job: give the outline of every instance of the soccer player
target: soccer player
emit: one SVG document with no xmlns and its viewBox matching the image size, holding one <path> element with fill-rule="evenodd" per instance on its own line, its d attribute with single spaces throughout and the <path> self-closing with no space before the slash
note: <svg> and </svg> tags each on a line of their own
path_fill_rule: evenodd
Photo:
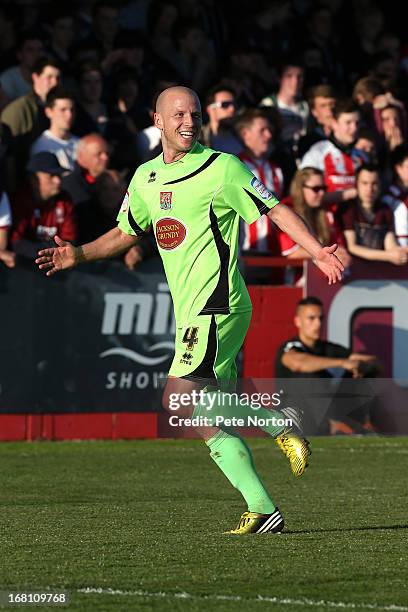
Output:
<svg viewBox="0 0 408 612">
<path fill-rule="evenodd" d="M 239 217 L 250 223 L 265 213 L 298 243 L 310 252 L 316 264 L 327 277 L 329 284 L 340 281 L 343 267 L 335 255 L 336 245 L 324 247 L 310 234 L 302 220 L 283 204 L 233 155 L 214 151 L 198 143 L 202 121 L 200 102 L 195 92 L 185 87 L 172 87 L 163 91 L 157 99 L 154 121 L 161 134 L 163 154 L 137 168 L 118 216 L 118 226 L 92 242 L 76 247 L 56 237 L 57 247 L 41 250 L 36 263 L 49 276 L 82 263 L 118 255 L 135 244 L 136 238 L 152 224 L 173 299 L 177 326 L 175 353 L 163 397 L 163 405 L 169 409 L 172 398 L 204 390 L 213 403 L 210 426 L 198 429 L 210 450 L 210 455 L 232 484 L 241 492 L 248 506 L 235 529 L 230 532 L 235 534 L 278 532 L 283 529 L 283 517 L 263 485 L 254 467 L 249 449 L 234 430 L 212 426 L 216 417 L 247 417 L 254 414 L 252 408 L 237 401 L 228 408 L 228 402 L 214 401 L 224 395 L 208 388 L 209 383 L 223 385 L 233 382 L 237 374 L 235 359 L 245 337 L 251 316 L 251 301 L 237 265 L 237 249 Z M 270 424 L 273 416 L 282 418 L 282 413 L 261 408 L 255 413 L 266 420 L 265 431 L 274 438 L 289 460 L 292 471 L 297 477 L 303 474 L 310 453 L 307 441 L 293 429 Z M 208 415 L 208 402 L 195 404 L 192 414 L 194 418 Z"/>
</svg>

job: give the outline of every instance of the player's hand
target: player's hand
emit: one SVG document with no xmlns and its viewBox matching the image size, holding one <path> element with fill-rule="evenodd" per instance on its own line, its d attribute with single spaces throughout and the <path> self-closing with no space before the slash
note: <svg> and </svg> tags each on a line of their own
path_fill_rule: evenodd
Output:
<svg viewBox="0 0 408 612">
<path fill-rule="evenodd" d="M 134 270 L 143 260 L 142 252 L 140 248 L 136 244 L 127 252 L 124 258 L 124 262 L 126 266 L 129 270 Z"/>
<path fill-rule="evenodd" d="M 57 245 L 57 247 L 45 249 L 38 252 L 38 257 L 35 262 L 41 270 L 47 270 L 46 275 L 51 276 L 57 272 L 65 269 L 69 269 L 75 266 L 78 262 L 77 249 L 69 242 L 63 240 L 57 236 L 55 236 L 54 240 Z"/>
<path fill-rule="evenodd" d="M 324 273 L 328 280 L 329 285 L 334 284 L 338 281 L 342 281 L 342 273 L 344 270 L 344 266 L 334 253 L 337 249 L 337 243 L 328 247 L 322 247 L 314 262 L 319 269 Z"/>
</svg>

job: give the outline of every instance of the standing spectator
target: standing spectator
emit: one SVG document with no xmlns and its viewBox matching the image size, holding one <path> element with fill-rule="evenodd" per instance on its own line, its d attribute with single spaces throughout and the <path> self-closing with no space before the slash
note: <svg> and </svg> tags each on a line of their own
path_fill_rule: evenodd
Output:
<svg viewBox="0 0 408 612">
<path fill-rule="evenodd" d="M 15 254 L 8 249 L 8 233 L 12 223 L 12 218 L 9 200 L 7 194 L 3 191 L 0 195 L 0 259 L 7 267 L 12 268 L 15 266 Z"/>
<path fill-rule="evenodd" d="M 71 76 L 72 70 L 72 62 L 71 51 L 75 36 L 75 22 L 71 11 L 63 7 L 58 6 L 54 9 L 47 6 L 47 13 L 45 18 L 50 38 L 47 48 L 47 53 L 56 59 L 60 66 L 65 84 L 67 77 Z"/>
<path fill-rule="evenodd" d="M 9 180 L 13 188 L 22 180 L 31 144 L 49 125 L 49 121 L 44 113 L 44 104 L 49 91 L 60 82 L 60 70 L 53 58 L 41 57 L 33 67 L 32 78 L 33 83 L 32 89 L 28 94 L 17 99 L 5 107 L 1 116 L 1 121 L 9 126 L 14 137 L 13 155 L 16 175 Z"/>
<path fill-rule="evenodd" d="M 43 53 L 43 43 L 40 35 L 38 31 L 29 31 L 22 33 L 19 39 L 17 50 L 18 65 L 12 66 L 0 74 L 0 85 L 8 101 L 11 102 L 16 99 L 29 93 L 32 87 L 31 77 L 33 68 L 38 59 Z"/>
<path fill-rule="evenodd" d="M 237 131 L 243 143 L 244 148 L 239 157 L 257 178 L 259 184 L 276 195 L 278 199 L 282 196 L 284 185 L 282 169 L 269 159 L 273 135 L 272 129 L 267 112 L 261 109 L 249 109 L 242 114 L 237 123 Z M 262 217 L 250 225 L 243 222 L 241 228 L 243 235 L 242 250 L 269 251 L 276 255 L 281 255 L 281 249 L 277 239 L 277 231 L 271 220 L 267 217 Z"/>
<path fill-rule="evenodd" d="M 109 144 L 112 164 L 115 168 L 125 171 L 134 167 L 134 150 L 135 144 L 129 141 L 129 132 L 122 117 L 110 118 L 107 106 L 102 100 L 103 86 L 103 74 L 98 64 L 86 63 L 80 67 L 79 86 L 79 93 L 74 124 L 72 128 L 74 134 L 81 137 L 91 133 L 100 133 Z"/>
<path fill-rule="evenodd" d="M 55 154 L 61 166 L 66 169 L 73 170 L 76 157 L 76 149 L 79 138 L 70 132 L 74 118 L 74 99 L 71 93 L 64 88 L 57 86 L 50 90 L 47 96 L 45 107 L 45 113 L 50 121 L 50 128 L 44 131 L 34 143 L 31 149 L 31 156 L 43 151 L 48 151 Z"/>
<path fill-rule="evenodd" d="M 80 139 L 77 148 L 77 159 L 73 172 L 65 176 L 63 180 L 63 188 L 70 194 L 75 206 L 82 205 L 86 206 L 93 196 L 95 183 L 96 180 L 107 168 L 109 161 L 108 145 L 105 139 L 97 133 L 92 133 Z"/>
<path fill-rule="evenodd" d="M 81 137 L 92 132 L 99 132 L 102 134 L 106 129 L 108 121 L 108 111 L 106 105 L 102 102 L 103 84 L 103 74 L 100 66 L 91 62 L 85 62 L 79 66 L 78 75 L 77 74 L 79 88 L 78 93 L 78 101 L 73 129 L 74 133 Z"/>
<path fill-rule="evenodd" d="M 176 23 L 174 30 L 174 36 L 177 47 L 177 51 L 173 56 L 169 55 L 167 59 L 178 73 L 182 81 L 190 84 L 192 88 L 201 92 L 205 90 L 214 78 L 214 67 L 216 63 L 215 55 L 209 39 L 196 22 L 187 20 L 183 20 Z"/>
<path fill-rule="evenodd" d="M 73 206 L 70 196 L 65 192 L 61 191 L 61 177 L 66 171 L 60 165 L 56 156 L 48 152 L 41 152 L 31 158 L 27 167 L 29 174 L 29 181 L 12 199 L 13 215 L 14 215 L 11 239 L 15 253 L 34 259 L 39 249 L 50 245 L 57 234 L 67 240 L 77 241 L 77 235 Z"/>
<path fill-rule="evenodd" d="M 103 0 L 98 2 L 94 3 L 92 10 L 92 33 L 86 41 L 96 44 L 99 50 L 101 57 L 106 57 L 108 53 L 113 52 L 115 38 L 119 29 L 119 12 L 120 8 L 115 2 L 107 0 Z"/>
<path fill-rule="evenodd" d="M 354 256 L 373 261 L 380 261 L 389 262 L 395 265 L 406 265 L 408 247 L 399 247 L 395 236 L 393 214 L 390 207 L 380 201 L 380 183 L 379 172 L 375 166 L 363 165 L 357 171 L 357 199 L 350 202 L 342 216 L 343 229 L 348 250 Z"/>
<path fill-rule="evenodd" d="M 206 99 L 206 110 L 209 120 L 202 128 L 201 137 L 201 141 L 207 146 L 224 152 L 237 154 L 241 151 L 242 146 L 235 134 L 233 127 L 233 120 L 235 116 L 237 104 L 236 103 L 235 92 L 224 85 L 220 84 L 213 87 L 208 93 Z"/>
<path fill-rule="evenodd" d="M 408 144 L 403 144 L 396 147 L 391 154 L 391 158 L 393 169 L 395 174 L 394 179 L 383 200 L 389 207 L 393 213 L 394 217 L 395 233 L 399 245 L 403 247 L 408 247 Z"/>
<path fill-rule="evenodd" d="M 310 113 L 308 123 L 307 131 L 305 135 L 300 138 L 298 145 L 298 154 L 300 158 L 310 149 L 312 145 L 319 141 L 330 137 L 333 126 L 333 111 L 336 101 L 336 96 L 333 88 L 329 85 L 319 85 L 312 88 L 310 93 L 309 100 Z"/>
<path fill-rule="evenodd" d="M 287 59 L 281 63 L 279 76 L 280 80 L 279 89 L 277 93 L 266 97 L 261 102 L 261 106 L 274 106 L 278 109 L 282 119 L 282 125 L 281 138 L 296 157 L 297 155 L 297 142 L 301 136 L 305 134 L 306 130 L 306 125 L 309 113 L 309 108 L 307 103 L 302 97 L 302 93 L 304 74 L 304 69 L 296 59 Z"/>
<path fill-rule="evenodd" d="M 355 182 L 355 170 L 361 163 L 361 155 L 354 150 L 354 144 L 357 134 L 359 118 L 358 108 L 352 100 L 337 100 L 333 113 L 333 133 L 328 139 L 315 143 L 303 157 L 300 164 L 300 168 L 311 167 L 320 169 L 323 173 L 328 192 L 328 201 L 335 203 L 341 202 L 356 197 Z"/>
</svg>

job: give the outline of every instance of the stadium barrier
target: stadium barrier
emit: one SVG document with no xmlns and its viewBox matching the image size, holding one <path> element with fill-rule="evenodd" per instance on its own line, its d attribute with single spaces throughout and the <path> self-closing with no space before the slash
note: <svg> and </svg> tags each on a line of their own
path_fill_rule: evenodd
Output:
<svg viewBox="0 0 408 612">
<path fill-rule="evenodd" d="M 130 272 L 118 261 L 99 263 L 48 278 L 31 264 L 19 262 L 17 269 L 0 268 L 0 307 L 1 319 L 0 370 L 0 440 L 9 440 L 154 437 L 169 434 L 163 422 L 167 415 L 159 414 L 162 381 L 171 363 L 175 328 L 170 296 L 160 261 L 156 259 L 144 263 L 140 270 Z M 385 366 L 386 375 L 408 380 L 406 351 L 408 283 L 405 269 L 356 262 L 343 285 L 327 286 L 312 265 L 307 276 L 307 294 L 318 294 L 325 304 L 328 338 L 347 345 L 351 339 L 354 350 L 365 350 L 379 355 Z M 302 288 L 287 286 L 251 286 L 250 293 L 255 308 L 252 323 L 244 348 L 242 372 L 244 377 L 273 378 L 273 362 L 277 345 L 295 333 L 292 320 L 295 304 L 302 295 Z M 396 384 L 387 411 L 406 406 L 406 391 Z M 403 410 L 403 417 L 395 419 L 394 430 L 406 432 Z M 266 265 L 277 265 L 269 257 Z M 279 265 L 288 265 L 284 259 Z"/>
</svg>

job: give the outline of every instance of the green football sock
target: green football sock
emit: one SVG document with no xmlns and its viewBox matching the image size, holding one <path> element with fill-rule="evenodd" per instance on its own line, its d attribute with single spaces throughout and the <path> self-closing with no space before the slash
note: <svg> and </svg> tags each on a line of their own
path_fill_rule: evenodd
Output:
<svg viewBox="0 0 408 612">
<path fill-rule="evenodd" d="M 265 514 L 270 514 L 274 512 L 275 508 L 274 503 L 266 490 L 259 477 L 254 466 L 251 451 L 240 437 L 228 433 L 224 431 L 221 431 L 206 442 L 210 450 L 211 457 L 234 487 L 238 489 L 246 501 L 249 511 Z"/>
<path fill-rule="evenodd" d="M 277 422 L 281 423 L 285 417 L 282 413 L 276 410 L 254 407 L 249 404 L 239 400 L 237 394 L 218 391 L 211 391 L 204 394 L 205 401 L 195 406 L 193 413 L 193 417 L 205 417 L 208 419 L 206 425 L 219 427 L 223 427 L 223 420 L 235 417 L 244 421 L 244 427 L 253 426 L 252 422 L 248 420 L 249 417 L 258 419 L 256 425 L 271 436 L 275 438 L 285 429 L 285 425 L 275 423 Z M 226 427 L 238 427 L 238 423 L 225 423 Z M 217 423 L 217 418 L 222 421 Z"/>
</svg>

